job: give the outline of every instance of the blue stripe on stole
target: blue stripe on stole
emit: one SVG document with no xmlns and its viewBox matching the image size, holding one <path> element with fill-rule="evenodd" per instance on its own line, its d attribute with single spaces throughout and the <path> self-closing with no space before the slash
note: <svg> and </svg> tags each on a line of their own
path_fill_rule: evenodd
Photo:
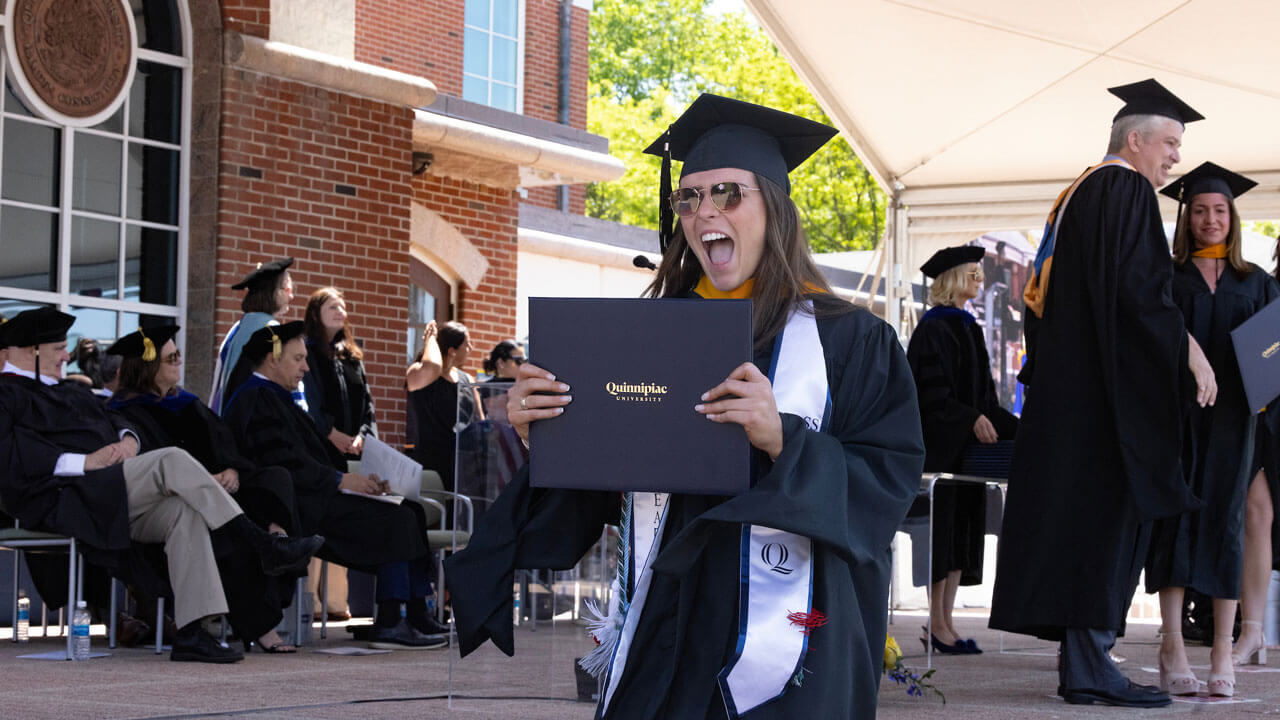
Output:
<svg viewBox="0 0 1280 720">
<path fill-rule="evenodd" d="M 742 655 L 745 645 L 748 620 L 747 610 L 740 610 L 739 617 L 738 639 L 732 660 L 724 666 L 718 674 L 718 682 L 729 719 L 738 719 L 739 714 L 727 685 L 728 676 Z M 744 548 L 740 553 L 739 608 L 749 608 L 750 581 L 750 566 L 749 555 L 751 526 L 743 524 L 741 529 L 740 548 Z M 781 346 L 779 342 L 775 347 L 775 354 L 773 366 L 776 366 L 776 348 Z"/>
</svg>

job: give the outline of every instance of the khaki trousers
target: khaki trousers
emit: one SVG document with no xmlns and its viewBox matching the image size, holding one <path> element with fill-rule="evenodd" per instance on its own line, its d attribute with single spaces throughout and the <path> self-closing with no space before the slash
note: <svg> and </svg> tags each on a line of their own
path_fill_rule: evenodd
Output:
<svg viewBox="0 0 1280 720">
<path fill-rule="evenodd" d="M 124 462 L 123 469 L 127 492 L 131 537 L 138 542 L 164 544 L 171 584 L 175 598 L 174 618 L 178 628 L 206 616 L 223 614 L 228 610 L 210 538 L 210 531 L 219 528 L 241 513 L 241 508 L 196 460 L 180 448 L 166 448 L 141 454 Z"/>
</svg>

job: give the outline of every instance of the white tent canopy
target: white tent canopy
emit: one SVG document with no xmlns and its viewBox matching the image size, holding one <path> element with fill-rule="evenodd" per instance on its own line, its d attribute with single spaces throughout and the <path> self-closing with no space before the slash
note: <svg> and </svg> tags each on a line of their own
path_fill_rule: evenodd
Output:
<svg viewBox="0 0 1280 720">
<path fill-rule="evenodd" d="M 1208 159 L 1254 178 L 1261 185 L 1238 203 L 1246 219 L 1280 218 L 1280 143 L 1274 133 L 1280 109 L 1280 3 L 1265 0 L 746 0 L 747 5 L 899 208 L 891 258 L 909 274 L 934 248 L 965 241 L 991 230 L 1040 228 L 1056 193 L 1105 152 L 1111 119 L 1122 104 L 1104 88 L 1154 77 L 1207 117 L 1187 127 L 1179 173 Z M 1175 207 L 1169 202 L 1164 213 L 1171 220 Z"/>
</svg>

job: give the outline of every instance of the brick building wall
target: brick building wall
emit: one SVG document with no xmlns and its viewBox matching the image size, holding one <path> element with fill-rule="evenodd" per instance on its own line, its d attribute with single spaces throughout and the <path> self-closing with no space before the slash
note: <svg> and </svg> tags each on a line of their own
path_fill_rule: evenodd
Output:
<svg viewBox="0 0 1280 720">
<path fill-rule="evenodd" d="M 366 368 L 383 440 L 399 445 L 404 434 L 403 341 L 408 315 L 407 267 L 410 237 L 412 110 L 236 69 L 223 71 L 218 223 L 217 287 L 228 288 L 259 262 L 291 254 L 297 260 L 291 270 L 297 296 L 285 319 L 302 319 L 309 293 L 330 283 L 345 291 L 355 332 L 364 345 Z M 240 316 L 240 292 L 218 292 L 214 325 L 220 339 Z"/>
<path fill-rule="evenodd" d="M 265 39 L 269 37 L 270 19 L 270 0 L 222 0 L 222 10 L 225 28 Z"/>
<path fill-rule="evenodd" d="M 464 0 L 356 0 L 355 15 L 355 60 L 427 78 L 433 82 L 441 93 L 456 96 L 462 94 Z"/>
<path fill-rule="evenodd" d="M 456 316 L 469 330 L 475 350 L 465 370 L 473 374 L 481 369 L 483 359 L 497 342 L 514 336 L 516 312 L 516 274 L 518 215 L 518 196 L 513 190 L 494 188 L 450 178 L 423 175 L 414 180 L 414 199 L 449 222 L 480 250 L 491 264 L 478 288 L 460 287 Z"/>
</svg>

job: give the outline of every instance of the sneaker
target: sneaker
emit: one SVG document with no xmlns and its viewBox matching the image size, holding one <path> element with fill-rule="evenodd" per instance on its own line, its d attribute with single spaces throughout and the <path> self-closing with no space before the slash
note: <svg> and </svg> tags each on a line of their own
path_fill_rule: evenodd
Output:
<svg viewBox="0 0 1280 720">
<path fill-rule="evenodd" d="M 376 649 L 403 650 L 420 650 L 444 648 L 449 644 L 446 636 L 436 634 L 428 635 L 420 632 L 409 625 L 405 620 L 401 619 L 397 626 L 386 628 L 376 626 L 370 629 L 369 634 L 368 647 Z"/>
<path fill-rule="evenodd" d="M 170 657 L 171 661 L 183 661 L 222 664 L 238 662 L 243 659 L 244 655 L 239 649 L 224 644 L 201 628 L 192 633 L 181 633 L 175 638 Z"/>
</svg>

